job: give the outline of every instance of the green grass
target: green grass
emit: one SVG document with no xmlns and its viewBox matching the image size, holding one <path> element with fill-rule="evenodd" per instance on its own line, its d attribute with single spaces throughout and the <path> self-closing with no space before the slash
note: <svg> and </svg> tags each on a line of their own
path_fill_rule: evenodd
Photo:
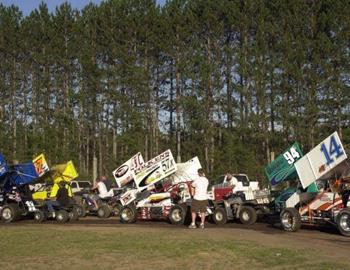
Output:
<svg viewBox="0 0 350 270">
<path fill-rule="evenodd" d="M 194 232 L 182 229 L 158 230 L 127 229 L 105 228 L 96 230 L 92 228 L 83 228 L 79 230 L 74 227 L 54 226 L 34 226 L 28 225 L 12 227 L 8 226 L 0 227 L 0 237 L 1 241 L 0 250 L 0 269 L 109 269 L 218 269 L 322 269 L 349 269 L 350 264 L 329 262 L 312 253 L 298 250 L 266 247 L 252 242 L 245 242 L 223 237 L 216 238 L 198 230 Z"/>
</svg>

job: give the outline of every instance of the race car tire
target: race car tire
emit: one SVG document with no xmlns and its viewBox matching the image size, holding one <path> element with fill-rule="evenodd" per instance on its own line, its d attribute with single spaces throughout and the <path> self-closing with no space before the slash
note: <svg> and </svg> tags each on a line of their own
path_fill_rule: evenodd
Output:
<svg viewBox="0 0 350 270">
<path fill-rule="evenodd" d="M 280 219 L 282 227 L 285 231 L 294 232 L 298 231 L 300 229 L 301 225 L 301 217 L 298 211 L 294 208 L 286 208 L 281 212 Z"/>
<path fill-rule="evenodd" d="M 136 222 L 137 216 L 137 210 L 132 206 L 123 206 L 120 212 L 120 222 L 123 223 L 128 223 L 128 224 Z"/>
<path fill-rule="evenodd" d="M 36 222 L 41 223 L 46 220 L 46 216 L 44 212 L 40 210 L 38 210 L 33 213 L 33 217 Z"/>
<path fill-rule="evenodd" d="M 21 214 L 21 212 L 19 206 L 16 204 L 11 204 L 13 203 L 6 205 L 2 208 L 1 213 L 1 220 L 6 223 L 10 223 L 15 221 L 18 220 Z"/>
<path fill-rule="evenodd" d="M 176 205 L 172 206 L 169 212 L 169 220 L 171 224 L 176 225 L 183 225 L 185 221 L 186 215 L 186 209 L 183 207 L 179 205 Z"/>
<path fill-rule="evenodd" d="M 71 210 L 68 214 L 69 218 L 69 221 L 77 221 L 79 218 L 79 214 L 78 210 L 74 207 L 73 206 L 72 212 Z"/>
<path fill-rule="evenodd" d="M 69 219 L 69 215 L 67 211 L 65 210 L 60 210 L 56 212 L 56 221 L 59 223 L 66 223 Z"/>
<path fill-rule="evenodd" d="M 339 232 L 344 236 L 350 236 L 350 208 L 346 208 L 342 210 L 341 210 L 337 216 L 336 222 Z"/>
</svg>

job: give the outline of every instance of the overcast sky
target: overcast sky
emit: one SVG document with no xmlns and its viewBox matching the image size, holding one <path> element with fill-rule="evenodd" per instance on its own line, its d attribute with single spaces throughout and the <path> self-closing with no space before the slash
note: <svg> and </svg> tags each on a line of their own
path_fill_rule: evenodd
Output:
<svg viewBox="0 0 350 270">
<path fill-rule="evenodd" d="M 41 2 L 43 2 L 47 3 L 50 12 L 54 12 L 56 7 L 65 2 L 70 2 L 73 8 L 76 8 L 81 9 L 85 6 L 90 2 L 98 4 L 102 2 L 102 0 L 67 0 L 69 1 L 63 0 L 0 0 L 0 4 L 1 3 L 6 6 L 14 5 L 19 7 L 22 11 L 24 16 L 28 16 L 30 12 L 39 6 Z M 165 3 L 165 0 L 157 0 L 157 3 L 161 4 Z"/>
</svg>

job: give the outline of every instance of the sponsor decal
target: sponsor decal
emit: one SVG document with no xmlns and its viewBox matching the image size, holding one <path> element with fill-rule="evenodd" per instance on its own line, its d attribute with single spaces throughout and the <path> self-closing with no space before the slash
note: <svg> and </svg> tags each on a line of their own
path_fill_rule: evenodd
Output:
<svg viewBox="0 0 350 270">
<path fill-rule="evenodd" d="M 177 170 L 176 162 L 175 161 L 170 150 L 166 150 L 166 151 L 142 165 L 139 169 L 134 171 L 134 180 L 139 191 L 141 191 L 172 174 Z"/>
<path fill-rule="evenodd" d="M 44 154 L 41 154 L 33 160 L 33 164 L 35 168 L 35 170 L 38 176 L 40 177 L 45 174 L 45 173 L 49 171 L 49 167 L 46 161 Z"/>
<path fill-rule="evenodd" d="M 113 171 L 113 175 L 115 179 L 118 186 L 121 187 L 125 186 L 127 184 L 132 181 L 134 176 L 133 172 L 136 170 L 139 170 L 144 163 L 143 157 L 142 156 L 140 152 L 139 152 L 115 170 Z"/>
</svg>

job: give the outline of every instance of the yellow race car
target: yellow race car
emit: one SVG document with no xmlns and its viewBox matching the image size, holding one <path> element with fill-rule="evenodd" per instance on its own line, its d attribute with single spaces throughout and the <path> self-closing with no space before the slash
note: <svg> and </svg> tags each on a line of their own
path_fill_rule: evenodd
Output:
<svg viewBox="0 0 350 270">
<path fill-rule="evenodd" d="M 71 198 L 73 196 L 71 188 L 69 182 L 75 179 L 79 176 L 72 161 L 69 161 L 68 163 L 55 165 L 51 168 L 49 173 L 45 174 L 41 181 L 46 183 L 32 194 L 34 200 L 38 201 L 42 201 L 46 199 L 56 197 L 59 187 L 58 183 L 62 181 L 67 182 L 66 187 L 68 190 L 68 194 Z"/>
</svg>

